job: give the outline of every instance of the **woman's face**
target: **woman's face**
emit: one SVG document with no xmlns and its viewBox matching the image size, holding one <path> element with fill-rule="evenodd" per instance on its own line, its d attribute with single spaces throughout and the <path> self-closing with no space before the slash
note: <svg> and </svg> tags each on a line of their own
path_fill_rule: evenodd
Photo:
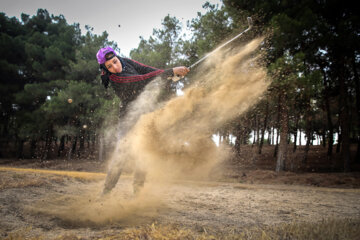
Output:
<svg viewBox="0 0 360 240">
<path fill-rule="evenodd" d="M 117 57 L 113 57 L 112 59 L 106 61 L 105 63 L 105 67 L 112 73 L 118 73 L 122 72 L 122 67 L 121 63 Z"/>
</svg>

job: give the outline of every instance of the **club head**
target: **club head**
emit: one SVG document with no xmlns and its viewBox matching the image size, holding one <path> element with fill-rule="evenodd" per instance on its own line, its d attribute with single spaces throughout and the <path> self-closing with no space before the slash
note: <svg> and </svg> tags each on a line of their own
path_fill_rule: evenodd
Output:
<svg viewBox="0 0 360 240">
<path fill-rule="evenodd" d="M 249 27 L 250 29 L 253 25 L 253 22 L 251 17 L 247 17 L 247 19 Z"/>
<path fill-rule="evenodd" d="M 175 76 L 171 77 L 168 78 L 175 82 L 179 81 L 181 79 L 185 77 L 183 76 L 173 75 Z"/>
</svg>

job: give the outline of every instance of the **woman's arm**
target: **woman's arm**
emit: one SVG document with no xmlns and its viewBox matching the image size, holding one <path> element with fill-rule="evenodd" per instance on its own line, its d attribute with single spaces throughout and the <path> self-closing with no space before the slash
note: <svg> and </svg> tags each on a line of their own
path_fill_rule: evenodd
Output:
<svg viewBox="0 0 360 240">
<path fill-rule="evenodd" d="M 131 59 L 125 59 L 129 61 L 126 61 L 131 64 L 139 74 L 145 74 L 155 71 L 160 70 L 158 69 L 157 68 L 146 65 Z"/>
<path fill-rule="evenodd" d="M 184 76 L 190 71 L 187 67 L 183 66 L 179 66 L 181 67 L 175 67 L 171 69 L 167 69 L 160 75 L 164 78 L 171 78 L 175 75 L 176 76 Z M 128 60 L 131 60 L 132 64 L 137 71 L 142 74 L 146 74 L 154 71 L 159 70 L 159 69 L 149 66 L 146 65 L 131 59 Z"/>
</svg>

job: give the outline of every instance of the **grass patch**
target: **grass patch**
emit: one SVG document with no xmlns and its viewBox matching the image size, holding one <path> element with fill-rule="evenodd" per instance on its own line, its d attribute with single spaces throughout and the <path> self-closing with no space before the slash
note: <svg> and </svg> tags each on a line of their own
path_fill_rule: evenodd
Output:
<svg viewBox="0 0 360 240">
<path fill-rule="evenodd" d="M 0 190 L 12 188 L 38 187 L 54 183 L 62 183 L 68 178 L 74 178 L 77 180 L 85 182 L 103 180 L 106 174 L 98 173 L 83 172 L 69 171 L 62 171 L 50 170 L 34 169 L 14 168 L 8 167 L 0 167 Z"/>
<path fill-rule="evenodd" d="M 12 172 L 7 172 L 1 171 L 0 176 L 0 190 L 2 190 L 12 188 L 36 187 L 38 187 L 55 183 L 61 183 L 65 181 L 62 177 L 56 176 L 39 175 L 33 174 L 28 174 Z"/>
<path fill-rule="evenodd" d="M 7 240 L 21 240 L 25 239 L 30 240 L 42 240 L 46 239 L 40 236 L 30 236 L 28 235 L 32 233 L 31 232 L 32 228 L 30 227 L 25 227 L 27 228 L 23 228 L 16 231 L 8 234 L 7 237 L 2 238 L 0 239 Z"/>
<path fill-rule="evenodd" d="M 218 240 L 222 239 L 229 240 L 283 240 L 291 240 L 289 239 L 304 240 L 314 239 L 319 240 L 352 240 L 359 239 L 360 233 L 360 219 L 333 219 L 329 220 L 325 220 L 317 223 L 297 223 L 281 224 L 262 228 L 258 227 L 252 227 L 241 230 L 237 233 L 228 233 L 210 234 L 206 232 L 199 233 L 189 229 L 168 225 L 162 225 L 154 224 L 139 228 L 134 228 L 125 230 L 120 234 L 104 237 L 103 240 L 113 240 L 117 239 L 121 240 L 140 239 L 178 240 L 183 239 L 210 240 Z"/>
<path fill-rule="evenodd" d="M 69 171 L 52 170 L 36 169 L 19 168 L 7 167 L 0 167 L 0 171 L 6 171 L 22 173 L 30 173 L 45 174 L 58 175 L 65 176 L 78 179 L 79 180 L 86 180 L 90 181 L 95 180 L 101 180 L 105 178 L 106 174 L 104 173 L 87 172 Z"/>
<path fill-rule="evenodd" d="M 315 223 L 297 223 L 281 224 L 262 228 L 258 227 L 252 227 L 243 229 L 237 233 L 220 233 L 210 234 L 206 232 L 197 232 L 194 230 L 173 225 L 166 225 L 154 223 L 149 225 L 133 228 L 128 228 L 115 234 L 110 234 L 104 231 L 102 237 L 100 232 L 100 237 L 94 239 L 109 240 L 131 240 L 136 239 L 140 240 L 144 239 L 161 240 L 218 240 L 222 239 L 227 240 L 313 240 L 354 240 L 359 239 L 360 233 L 360 219 L 330 219 Z M 3 240 L 12 240 L 29 239 L 34 240 L 47 239 L 43 236 L 29 236 L 30 227 L 7 235 Z M 64 234 L 55 238 L 58 240 L 70 240 L 87 239 L 81 236 L 73 234 Z"/>
<path fill-rule="evenodd" d="M 359 239 L 360 233 L 360 219 L 328 219 L 318 222 L 314 223 L 304 222 L 298 222 L 279 224 L 274 226 L 270 226 L 262 228 L 255 228 L 247 229 L 237 235 L 230 235 L 224 238 L 217 238 L 220 239 L 244 239 L 248 240 L 252 239 L 271 240 L 269 239 L 280 240 L 290 239 L 303 240 L 311 239 L 322 240 L 352 240 Z"/>
<path fill-rule="evenodd" d="M 177 240 L 187 239 L 206 240 L 260 240 L 290 240 L 294 239 L 299 240 L 307 240 L 311 239 L 322 240 L 352 240 L 359 239 L 360 233 L 360 219 L 355 219 L 333 220 L 324 220 L 318 223 L 299 223 L 281 224 L 262 228 L 258 227 L 252 227 L 244 229 L 237 233 L 226 233 L 210 234 L 206 232 L 199 233 L 193 230 L 175 226 L 154 224 L 138 228 L 133 228 L 127 229 L 119 234 L 100 238 L 104 240 L 119 240 L 142 239 Z"/>
</svg>

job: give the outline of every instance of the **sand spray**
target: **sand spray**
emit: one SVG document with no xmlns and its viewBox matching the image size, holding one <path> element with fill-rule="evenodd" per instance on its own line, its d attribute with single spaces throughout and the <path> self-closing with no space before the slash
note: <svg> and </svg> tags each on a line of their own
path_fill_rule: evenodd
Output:
<svg viewBox="0 0 360 240">
<path fill-rule="evenodd" d="M 126 137 L 125 151 L 136 161 L 136 165 L 145 169 L 148 174 L 148 181 L 154 180 L 167 181 L 173 179 L 206 178 L 214 167 L 229 156 L 229 152 L 222 148 L 215 145 L 211 138 L 214 130 L 243 113 L 260 99 L 269 84 L 267 79 L 266 70 L 257 63 L 258 55 L 252 55 L 264 39 L 259 38 L 252 41 L 242 48 L 218 52 L 208 59 L 195 76 L 196 81 L 184 91 L 184 95 L 175 97 L 159 106 L 155 110 L 141 116 Z"/>
<path fill-rule="evenodd" d="M 216 145 L 211 138 L 214 130 L 242 114 L 259 101 L 270 82 L 266 74 L 266 70 L 259 61 L 260 54 L 256 51 L 263 42 L 265 38 L 258 38 L 241 47 L 219 51 L 210 57 L 200 66 L 196 70 L 192 82 L 184 91 L 183 96 L 176 96 L 164 102 L 157 102 L 163 83 L 158 79 L 150 83 L 136 100 L 128 106 L 127 114 L 120 121 L 119 140 L 116 148 L 109 161 L 109 168 L 117 168 L 121 170 L 126 163 L 147 172 L 144 189 L 136 197 L 132 195 L 132 190 L 128 178 L 121 178 L 111 194 L 99 201 L 93 200 L 100 194 L 102 186 L 98 184 L 88 192 L 74 198 L 64 206 L 58 205 L 47 208 L 42 212 L 57 216 L 65 221 L 100 224 L 104 224 L 112 221 L 129 222 L 136 215 L 156 215 L 155 209 L 159 210 L 166 204 L 161 197 L 165 188 L 171 187 L 171 183 L 179 180 L 198 179 L 206 179 L 220 162 L 226 159 L 231 153 L 226 149 Z"/>
</svg>

